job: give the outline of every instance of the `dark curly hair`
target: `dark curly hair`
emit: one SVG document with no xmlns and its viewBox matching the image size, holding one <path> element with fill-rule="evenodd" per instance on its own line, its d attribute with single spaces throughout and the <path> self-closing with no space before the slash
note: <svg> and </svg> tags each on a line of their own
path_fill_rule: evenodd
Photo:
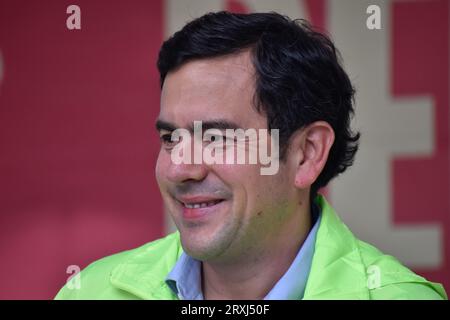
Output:
<svg viewBox="0 0 450 320">
<path fill-rule="evenodd" d="M 256 79 L 254 100 L 256 109 L 266 115 L 269 129 L 278 128 L 280 137 L 280 158 L 285 159 L 290 137 L 295 131 L 313 122 L 321 120 L 330 124 L 335 133 L 335 141 L 331 148 L 325 167 L 311 188 L 311 195 L 315 195 L 318 189 L 326 185 L 333 178 L 351 166 L 358 147 L 359 133 L 353 133 L 350 127 L 350 119 L 353 114 L 354 95 L 355 91 L 348 76 L 341 66 L 339 53 L 330 39 L 325 35 L 314 30 L 307 21 L 300 19 L 294 20 L 273 12 L 267 13 L 238 14 L 223 11 L 204 15 L 190 22 L 163 43 L 159 55 L 157 66 L 160 73 L 161 88 L 167 74 L 190 60 L 209 58 L 251 50 L 252 62 L 256 72 Z"/>
</svg>

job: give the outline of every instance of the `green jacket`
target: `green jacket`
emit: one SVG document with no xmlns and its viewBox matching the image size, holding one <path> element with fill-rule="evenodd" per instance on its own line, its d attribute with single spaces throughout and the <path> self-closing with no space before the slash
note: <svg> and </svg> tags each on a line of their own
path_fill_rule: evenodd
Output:
<svg viewBox="0 0 450 320">
<path fill-rule="evenodd" d="M 338 217 L 333 209 L 322 196 L 318 196 L 315 201 L 321 208 L 322 216 L 316 239 L 314 256 L 303 299 L 448 299 L 442 285 L 430 282 L 409 270 L 393 257 L 382 253 L 374 247 L 357 239 Z M 178 299 L 165 282 L 165 278 L 175 264 L 182 251 L 178 231 L 163 238 L 146 244 L 138 248 L 103 258 L 91 264 L 80 273 L 80 289 L 69 289 L 67 284 L 60 291 L 54 299 Z"/>
</svg>

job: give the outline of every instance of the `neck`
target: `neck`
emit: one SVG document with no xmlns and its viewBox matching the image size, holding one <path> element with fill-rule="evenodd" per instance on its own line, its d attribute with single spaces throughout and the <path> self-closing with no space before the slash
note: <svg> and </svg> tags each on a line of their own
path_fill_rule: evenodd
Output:
<svg viewBox="0 0 450 320">
<path fill-rule="evenodd" d="M 306 238 L 311 228 L 311 218 L 310 205 L 309 201 L 305 201 L 303 206 L 301 203 L 293 215 L 286 221 L 274 236 L 267 239 L 264 244 L 260 244 L 259 251 L 252 247 L 253 250 L 245 250 L 242 259 L 237 259 L 233 262 L 228 264 L 220 263 L 216 263 L 209 261 L 202 262 L 202 283 L 203 295 L 206 300 L 219 299 L 254 300 L 264 298 L 286 272 L 292 263 Z"/>
</svg>

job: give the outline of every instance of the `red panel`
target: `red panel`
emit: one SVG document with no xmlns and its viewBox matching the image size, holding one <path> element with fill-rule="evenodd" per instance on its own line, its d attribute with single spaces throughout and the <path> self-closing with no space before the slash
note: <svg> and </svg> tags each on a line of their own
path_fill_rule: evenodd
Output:
<svg viewBox="0 0 450 320">
<path fill-rule="evenodd" d="M 250 11 L 247 6 L 240 1 L 236 0 L 226 0 L 225 6 L 225 10 L 235 13 L 249 13 Z"/>
<path fill-rule="evenodd" d="M 327 30 L 326 15 L 327 9 L 327 5 L 326 0 L 305 0 L 305 5 L 307 6 L 309 15 L 309 20 L 313 26 L 317 27 L 320 30 Z"/>
<path fill-rule="evenodd" d="M 68 276 L 65 271 L 69 264 L 84 266 L 96 259 L 106 255 L 143 244 L 162 235 L 163 223 L 160 195 L 153 174 L 154 166 L 159 146 L 153 127 L 159 108 L 158 76 L 155 64 L 163 33 L 163 1 L 87 1 L 80 0 L 82 30 L 69 31 L 66 27 L 66 8 L 72 1 L 11 1 L 0 2 L 0 47 L 4 62 L 4 78 L 0 88 L 0 264 L 0 298 L 52 298 Z"/>
<path fill-rule="evenodd" d="M 393 161 L 393 209 L 395 213 L 394 222 L 399 224 L 404 223 L 413 223 L 419 225 L 429 223 L 438 223 L 442 225 L 444 234 L 443 239 L 444 257 L 442 266 L 436 270 L 415 270 L 433 280 L 445 283 L 446 288 L 450 288 L 450 195 L 449 120 L 449 2 L 445 0 L 436 0 L 432 1 L 398 1 L 393 5 L 392 20 L 393 31 L 392 38 L 392 91 L 394 96 L 400 97 L 404 96 L 429 95 L 434 99 L 434 129 L 435 151 L 432 156 L 419 158 L 398 158 Z M 406 123 L 398 125 L 409 125 Z"/>
</svg>

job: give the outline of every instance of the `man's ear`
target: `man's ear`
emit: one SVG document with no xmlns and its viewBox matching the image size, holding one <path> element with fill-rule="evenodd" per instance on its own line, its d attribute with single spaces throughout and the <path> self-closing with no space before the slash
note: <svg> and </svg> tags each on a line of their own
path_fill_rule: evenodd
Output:
<svg viewBox="0 0 450 320">
<path fill-rule="evenodd" d="M 334 131 L 330 125 L 324 121 L 318 121 L 308 125 L 295 134 L 291 141 L 290 150 L 293 156 L 291 161 L 296 161 L 295 180 L 295 187 L 302 189 L 309 188 L 316 180 L 322 171 L 327 161 L 330 150 L 334 142 L 335 136 Z"/>
</svg>

